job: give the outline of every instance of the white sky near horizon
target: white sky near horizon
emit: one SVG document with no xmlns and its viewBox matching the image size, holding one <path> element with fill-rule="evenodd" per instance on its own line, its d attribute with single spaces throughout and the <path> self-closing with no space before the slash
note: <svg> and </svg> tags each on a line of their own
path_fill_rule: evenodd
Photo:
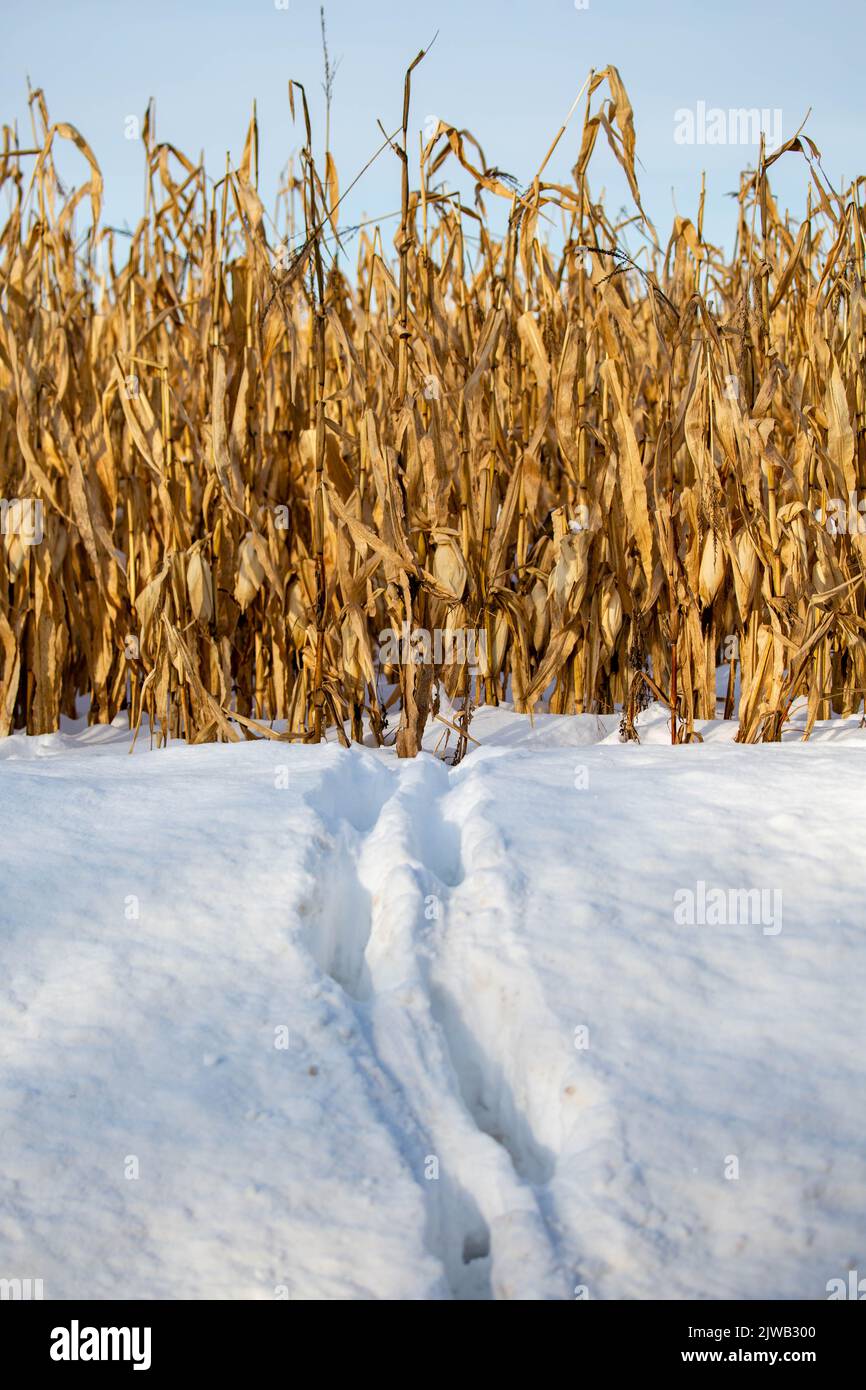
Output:
<svg viewBox="0 0 866 1390">
<path fill-rule="evenodd" d="M 343 190 L 382 141 L 376 118 L 392 131 L 400 122 L 404 68 L 438 31 L 437 41 L 413 77 L 410 150 L 429 116 L 469 129 L 481 142 L 489 165 L 505 169 L 524 185 L 531 180 L 591 67 L 617 66 L 634 107 L 641 195 L 664 246 L 675 210 L 695 219 L 702 171 L 706 172 L 705 236 L 731 249 L 738 171 L 755 162 L 757 149 L 751 144 L 679 145 L 674 138 L 676 110 L 706 107 L 780 110 L 784 138 L 794 132 L 812 107 L 807 130 L 822 151 L 824 168 L 835 185 L 863 170 L 866 91 L 861 76 L 866 28 L 863 7 L 852 0 L 825 0 L 821 6 L 774 0 L 760 8 L 738 0 L 721 7 L 679 0 L 657 7 L 631 0 L 591 0 L 583 11 L 571 0 L 477 0 L 472 4 L 329 0 L 325 5 L 330 55 L 337 64 L 330 138 Z M 146 5 L 50 0 L 26 7 L 0 0 L 3 34 L 0 122 L 17 122 L 20 139 L 31 143 L 26 80 L 44 89 L 52 119 L 74 123 L 93 147 L 105 179 L 105 218 L 116 226 L 134 226 L 143 207 L 142 144 L 124 136 L 128 115 L 142 116 L 149 97 L 156 98 L 157 135 L 196 159 L 202 149 L 213 178 L 241 154 L 253 97 L 257 99 L 260 134 L 260 193 L 272 211 L 280 170 L 302 142 L 302 126 L 292 124 L 286 91 L 290 76 L 304 81 L 311 105 L 317 154 L 325 145 L 319 0 L 152 0 Z M 400 202 L 399 161 L 386 149 L 340 208 L 341 226 L 395 212 Z M 632 207 L 627 187 L 600 134 L 589 173 L 594 198 L 605 188 L 609 215 Z M 808 167 L 792 153 L 776 163 L 770 178 L 779 203 L 796 221 L 804 212 Z M 579 146 L 582 103 L 544 176 L 567 182 Z M 87 167 L 72 149 L 64 151 L 60 169 L 75 185 L 86 181 Z M 471 187 L 452 159 L 438 177 L 471 196 Z M 486 204 L 501 225 L 507 203 L 488 195 Z M 388 247 L 396 218 L 382 225 Z"/>
</svg>

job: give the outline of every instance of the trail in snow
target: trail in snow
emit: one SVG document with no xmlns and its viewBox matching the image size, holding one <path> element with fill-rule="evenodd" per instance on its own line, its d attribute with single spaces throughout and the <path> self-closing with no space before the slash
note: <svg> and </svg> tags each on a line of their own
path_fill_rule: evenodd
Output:
<svg viewBox="0 0 866 1390">
<path fill-rule="evenodd" d="M 863 735 L 854 722 L 817 729 L 814 744 L 763 748 L 729 746 L 729 725 L 707 726 L 705 746 L 664 748 L 662 718 L 645 717 L 645 746 L 619 746 L 611 720 L 526 720 L 481 710 L 472 728 L 486 743 L 454 771 L 427 755 L 403 765 L 384 752 L 269 744 L 173 749 L 128 759 L 120 730 L 6 742 L 0 752 L 0 804 L 8 830 L 0 926 L 0 1277 L 43 1277 L 47 1297 L 572 1298 L 576 1287 L 592 1297 L 823 1297 L 827 1280 L 866 1260 L 864 1065 L 857 1003 L 866 984 L 866 935 L 862 922 Z M 698 883 L 781 890 L 785 919 L 777 936 L 755 925 L 677 926 L 674 895 Z"/>
<path fill-rule="evenodd" d="M 537 1175 L 538 1157 L 504 1079 L 489 1040 L 475 1031 L 472 999 L 463 1008 L 437 972 L 436 963 L 444 947 L 454 900 L 466 878 L 461 823 L 446 817 L 450 781 L 447 767 L 426 757 L 396 772 L 362 754 L 348 779 L 345 768 L 328 776 L 310 804 L 330 820 L 341 797 L 339 814 L 347 823 L 336 836 L 323 879 L 323 896 L 309 936 L 319 964 L 359 1002 L 359 1022 L 399 1101 L 403 1117 L 411 1116 L 409 1154 L 414 1171 L 424 1174 L 430 1250 L 443 1264 L 454 1297 L 521 1296 L 563 1296 L 566 1287 L 536 1202 L 524 1178 Z M 328 934 L 335 921 L 344 925 L 345 949 L 342 954 Z M 508 875 L 501 854 L 488 871 Z"/>
</svg>

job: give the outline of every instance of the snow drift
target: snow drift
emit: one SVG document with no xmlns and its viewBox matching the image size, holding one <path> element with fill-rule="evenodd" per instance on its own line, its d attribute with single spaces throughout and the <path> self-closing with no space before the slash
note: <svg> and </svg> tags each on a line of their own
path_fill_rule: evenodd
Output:
<svg viewBox="0 0 866 1390">
<path fill-rule="evenodd" d="M 866 1266 L 866 1121 L 862 1005 L 866 984 L 862 828 L 866 821 L 865 734 L 853 719 L 820 726 L 809 743 L 741 747 L 726 724 L 703 725 L 704 744 L 670 749 L 661 713 L 642 715 L 642 746 L 618 744 L 615 717 L 524 718 L 481 709 L 471 729 L 482 744 L 455 770 L 429 755 L 404 764 L 385 751 L 263 742 L 128 752 L 126 730 L 99 728 L 0 743 L 4 878 L 0 921 L 0 1276 L 43 1278 L 46 1298 L 824 1298 L 828 1280 Z M 762 914 L 754 890 L 779 895 L 779 931 Z"/>
</svg>

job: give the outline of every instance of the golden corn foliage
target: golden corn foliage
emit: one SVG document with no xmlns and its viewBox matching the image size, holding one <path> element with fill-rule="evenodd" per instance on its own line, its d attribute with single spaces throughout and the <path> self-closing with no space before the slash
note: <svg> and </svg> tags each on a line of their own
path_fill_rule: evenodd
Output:
<svg viewBox="0 0 866 1390">
<path fill-rule="evenodd" d="M 158 738 L 232 739 L 286 720 L 287 737 L 360 736 L 364 715 L 380 741 L 389 738 L 384 689 L 399 700 L 398 752 L 413 755 L 443 687 L 456 704 L 457 755 L 465 750 L 471 705 L 511 697 L 519 710 L 606 711 L 622 704 L 625 736 L 649 697 L 669 703 L 673 738 L 691 738 L 695 719 L 716 716 L 716 664 L 731 660 L 728 706 L 743 740 L 777 739 L 795 697 L 808 699 L 808 720 L 857 711 L 866 687 L 862 534 L 825 524 L 834 499 L 860 499 L 866 486 L 862 179 L 837 194 L 803 135 L 741 176 L 736 247 L 731 260 L 704 240 L 701 224 L 678 217 L 665 247 L 643 214 L 635 175 L 633 115 L 617 71 L 610 67 L 586 82 L 583 134 L 571 184 L 513 187 L 466 132 L 441 124 L 424 149 L 411 150 L 408 73 L 402 125 L 379 151 L 402 177 L 402 216 L 391 254 L 379 228 L 357 230 L 355 274 L 344 274 L 337 172 L 330 152 L 317 170 L 302 87 L 289 88 L 305 141 L 299 170 L 281 191 L 287 247 L 257 194 L 257 125 L 252 119 L 241 162 L 216 183 L 145 123 L 146 212 L 128 244 L 101 222 L 102 181 L 92 149 L 70 124 L 51 124 L 41 92 L 31 94 L 35 141 L 26 151 L 4 126 L 0 179 L 11 207 L 0 247 L 0 498 L 42 501 L 45 539 L 28 546 L 8 523 L 0 552 L 0 731 L 50 732 L 86 693 L 92 722 L 146 715 Z M 409 628 L 475 628 L 487 636 L 484 671 L 411 664 L 380 670 L 378 633 Z M 631 184 L 642 251 L 627 257 L 618 228 L 592 199 L 586 173 L 598 134 L 604 133 Z M 767 173 L 781 155 L 809 167 L 809 205 L 798 227 L 779 216 Z M 89 167 L 89 180 L 70 196 L 58 178 L 53 157 L 58 140 L 72 141 Z M 446 161 L 457 160 L 477 181 L 474 207 L 433 189 Z M 493 236 L 485 203 L 507 199 L 507 232 Z M 86 199 L 93 227 L 76 242 L 73 213 Z M 565 244 L 554 253 L 548 233 L 562 225 Z"/>
</svg>

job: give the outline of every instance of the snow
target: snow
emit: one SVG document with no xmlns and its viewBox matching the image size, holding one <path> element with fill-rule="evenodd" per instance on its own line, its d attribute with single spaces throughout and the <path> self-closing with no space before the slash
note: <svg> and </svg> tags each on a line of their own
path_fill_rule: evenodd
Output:
<svg viewBox="0 0 866 1390">
<path fill-rule="evenodd" d="M 862 830 L 866 816 L 866 735 L 857 718 L 820 725 L 804 744 L 794 722 L 781 745 L 742 747 L 722 720 L 699 726 L 704 742 L 671 749 L 664 711 L 640 715 L 641 745 L 618 743 L 618 717 L 519 716 L 506 708 L 478 710 L 470 731 L 480 743 L 456 769 L 431 754 L 400 763 L 391 751 L 261 741 L 149 751 L 144 732 L 130 758 L 127 728 L 68 726 L 59 734 L 0 742 L 3 886 L 0 908 L 0 1277 L 43 1278 L 46 1298 L 428 1299 L 825 1298 L 827 1281 L 866 1261 L 866 1118 L 861 1006 L 866 987 Z M 675 895 L 698 887 L 781 892 L 780 923 L 678 924 Z"/>
</svg>

